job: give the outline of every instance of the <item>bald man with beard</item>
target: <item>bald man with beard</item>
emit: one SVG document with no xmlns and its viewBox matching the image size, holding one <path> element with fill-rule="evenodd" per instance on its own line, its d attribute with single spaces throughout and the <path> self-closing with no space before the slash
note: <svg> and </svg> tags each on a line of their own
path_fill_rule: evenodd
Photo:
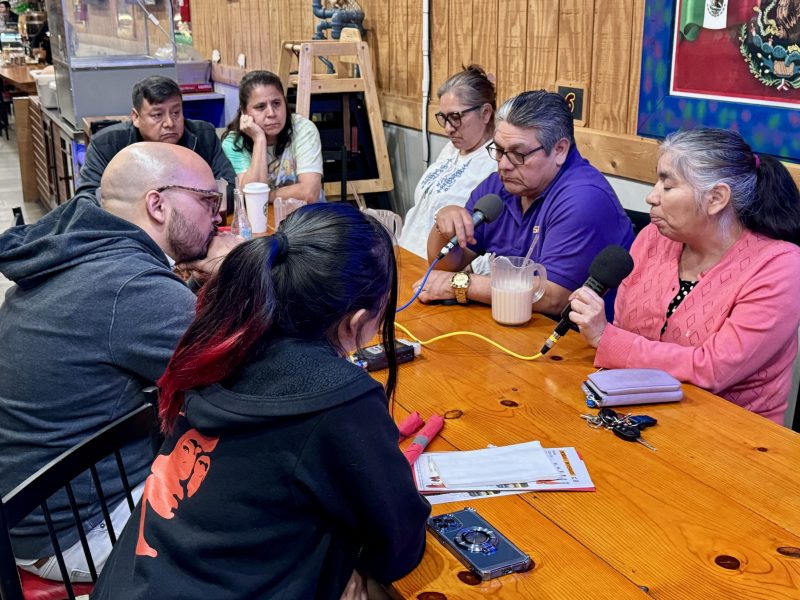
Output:
<svg viewBox="0 0 800 600">
<path fill-rule="evenodd" d="M 206 272 L 239 241 L 235 236 L 217 236 L 219 196 L 212 171 L 199 155 L 181 146 L 148 142 L 131 145 L 115 156 L 103 174 L 101 207 L 92 193 L 78 196 L 32 225 L 15 227 L 0 235 L 0 271 L 13 282 L 0 309 L 0 495 L 6 494 L 44 464 L 146 401 L 144 390 L 161 376 L 176 345 L 193 317 L 196 298 L 171 267 L 180 262 Z M 61 579 L 42 514 L 28 518 L 13 532 L 12 541 L 19 566 L 46 578 Z M 103 565 L 111 547 L 99 505 L 88 474 L 73 484 L 78 505 L 86 508 L 84 525 L 98 569 Z M 65 498 L 55 497 L 49 507 L 72 581 L 89 580 L 89 574 Z M 114 463 L 100 463 L 99 474 L 112 514 L 113 527 L 118 534 L 129 515 Z M 129 479 L 139 495 L 153 458 L 148 439 L 128 446 L 122 453 Z"/>
</svg>

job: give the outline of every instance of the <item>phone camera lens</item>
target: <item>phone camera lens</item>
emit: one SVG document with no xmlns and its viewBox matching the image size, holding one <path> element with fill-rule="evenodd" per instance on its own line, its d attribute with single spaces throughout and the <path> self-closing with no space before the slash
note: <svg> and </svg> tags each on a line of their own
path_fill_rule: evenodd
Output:
<svg viewBox="0 0 800 600">
<path fill-rule="evenodd" d="M 461 525 L 454 516 L 448 515 L 441 515 L 431 519 L 431 525 L 439 531 L 444 531 L 451 530 L 456 528 Z"/>
</svg>

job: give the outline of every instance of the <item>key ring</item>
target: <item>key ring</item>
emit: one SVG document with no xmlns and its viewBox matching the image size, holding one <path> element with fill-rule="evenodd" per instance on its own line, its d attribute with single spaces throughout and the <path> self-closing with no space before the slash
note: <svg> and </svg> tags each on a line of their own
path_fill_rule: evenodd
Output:
<svg viewBox="0 0 800 600">
<path fill-rule="evenodd" d="M 606 426 L 599 417 L 595 415 L 581 414 L 580 417 L 585 420 L 590 428 L 597 429 L 603 428 Z"/>
</svg>

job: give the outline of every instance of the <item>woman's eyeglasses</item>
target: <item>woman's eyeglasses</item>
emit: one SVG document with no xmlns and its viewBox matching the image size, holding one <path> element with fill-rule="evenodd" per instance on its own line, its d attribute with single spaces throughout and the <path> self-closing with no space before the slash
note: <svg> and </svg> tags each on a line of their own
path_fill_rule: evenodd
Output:
<svg viewBox="0 0 800 600">
<path fill-rule="evenodd" d="M 484 104 L 480 104 L 464 110 L 448 113 L 436 112 L 435 117 L 440 126 L 444 128 L 448 122 L 454 129 L 460 127 L 463 115 L 470 112 L 480 109 Z"/>
<path fill-rule="evenodd" d="M 505 155 L 511 164 L 515 166 L 523 165 L 527 157 L 544 148 L 542 145 L 526 153 L 521 153 L 513 151 L 506 151 L 492 143 L 487 146 L 487 150 L 491 158 L 499 163 Z"/>
<path fill-rule="evenodd" d="M 208 190 L 178 185 L 166 185 L 154 190 L 160 193 L 170 189 L 177 189 L 202 195 L 201 200 L 207 202 L 211 210 L 211 214 L 215 215 L 219 212 L 223 198 L 223 194 L 221 192 L 214 190 Z"/>
</svg>

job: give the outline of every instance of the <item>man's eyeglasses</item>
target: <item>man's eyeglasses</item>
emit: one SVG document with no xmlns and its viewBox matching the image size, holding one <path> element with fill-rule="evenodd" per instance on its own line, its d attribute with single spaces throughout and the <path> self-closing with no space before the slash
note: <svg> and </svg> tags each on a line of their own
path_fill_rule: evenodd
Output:
<svg viewBox="0 0 800 600">
<path fill-rule="evenodd" d="M 454 128 L 460 127 L 462 118 L 464 114 L 480 109 L 484 104 L 480 104 L 461 111 L 446 113 L 436 112 L 435 117 L 440 126 L 444 128 L 448 122 Z"/>
<path fill-rule="evenodd" d="M 177 189 L 202 195 L 201 200 L 206 201 L 210 207 L 212 216 L 217 214 L 219 212 L 223 198 L 223 194 L 219 191 L 202 189 L 178 185 L 166 185 L 154 190 L 160 193 L 170 189 Z"/>
<path fill-rule="evenodd" d="M 531 155 L 544 148 L 543 144 L 525 154 L 513 151 L 506 151 L 492 143 L 487 146 L 487 150 L 491 158 L 499 163 L 505 155 L 513 166 L 519 166 L 524 164 L 526 158 Z"/>
</svg>

